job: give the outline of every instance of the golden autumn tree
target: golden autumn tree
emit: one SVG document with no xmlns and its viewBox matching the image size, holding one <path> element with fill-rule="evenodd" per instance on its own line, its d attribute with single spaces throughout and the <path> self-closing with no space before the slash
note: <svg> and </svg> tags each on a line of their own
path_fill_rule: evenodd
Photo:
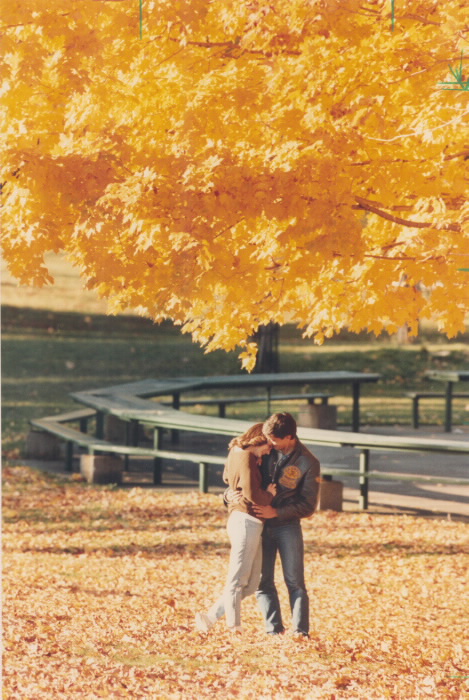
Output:
<svg viewBox="0 0 469 700">
<path fill-rule="evenodd" d="M 109 299 L 112 313 L 130 306 L 155 319 L 171 318 L 208 349 L 244 347 L 243 363 L 250 368 L 255 349 L 246 341 L 261 324 L 294 322 L 319 341 L 346 327 L 353 331 L 393 332 L 406 323 L 415 331 L 419 318 L 436 317 L 440 330 L 451 336 L 462 330 L 469 305 L 469 224 L 469 81 L 469 4 L 464 0 L 185 0 L 12 0 L 2 5 L 2 111 L 3 255 L 20 283 L 44 284 L 52 281 L 42 258 L 47 251 L 65 251 L 90 286 Z"/>
</svg>

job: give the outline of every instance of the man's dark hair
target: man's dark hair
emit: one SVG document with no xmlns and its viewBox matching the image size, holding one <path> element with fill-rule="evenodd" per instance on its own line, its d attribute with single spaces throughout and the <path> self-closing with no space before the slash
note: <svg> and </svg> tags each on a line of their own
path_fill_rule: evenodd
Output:
<svg viewBox="0 0 469 700">
<path fill-rule="evenodd" d="M 276 413 L 270 416 L 263 424 L 263 433 L 267 436 L 271 435 L 278 438 L 282 439 L 289 436 L 296 438 L 297 430 L 297 425 L 295 420 L 291 414 L 286 412 Z"/>
</svg>

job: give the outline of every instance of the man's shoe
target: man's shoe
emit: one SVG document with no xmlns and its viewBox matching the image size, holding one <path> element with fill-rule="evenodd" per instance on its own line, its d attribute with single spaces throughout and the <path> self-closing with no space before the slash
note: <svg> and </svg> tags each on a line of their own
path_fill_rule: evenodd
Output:
<svg viewBox="0 0 469 700">
<path fill-rule="evenodd" d="M 207 614 L 202 612 L 203 613 L 197 613 L 195 617 L 195 625 L 198 632 L 204 633 L 208 633 L 211 628 L 214 624 Z"/>
</svg>

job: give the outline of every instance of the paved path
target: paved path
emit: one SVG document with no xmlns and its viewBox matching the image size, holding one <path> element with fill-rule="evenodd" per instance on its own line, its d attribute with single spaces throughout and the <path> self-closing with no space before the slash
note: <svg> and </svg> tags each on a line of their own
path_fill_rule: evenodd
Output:
<svg viewBox="0 0 469 700">
<path fill-rule="evenodd" d="M 469 521 L 469 486 L 462 486 L 381 479 L 371 481 L 369 500 L 369 512 L 392 513 L 396 512 L 463 519 Z M 384 452 L 372 452 L 370 469 L 404 475 L 447 476 L 457 478 L 469 478 L 469 461 L 465 455 L 444 455 L 425 453 Z M 193 464 L 178 465 L 172 462 L 166 463 L 163 474 L 163 485 L 157 488 L 172 489 L 198 489 L 198 466 Z M 451 436 L 442 432 L 441 428 L 422 427 L 418 430 L 400 427 L 386 427 L 372 428 L 364 426 L 363 431 L 383 434 L 468 440 L 469 426 L 455 429 Z M 180 448 L 198 451 L 205 449 L 212 454 L 226 455 L 228 439 L 223 436 L 210 436 L 208 442 L 206 436 L 192 433 L 181 435 Z M 358 452 L 350 448 L 313 446 L 312 450 L 322 463 L 358 468 Z M 133 460 L 130 472 L 124 474 L 124 486 L 136 486 L 153 487 L 150 460 Z M 343 477 L 344 489 L 344 511 L 358 511 L 358 486 L 356 477 Z M 28 464 L 32 467 L 65 474 L 63 462 L 40 462 L 36 460 L 20 460 L 18 464 Z M 210 469 L 209 488 L 212 493 L 221 493 L 222 487 L 221 467 Z"/>
<path fill-rule="evenodd" d="M 469 518 L 469 486 L 378 479 L 372 480 L 369 497 L 371 510 L 397 508 L 405 512 L 415 511 L 453 516 L 461 516 Z M 427 453 L 389 452 L 373 452 L 370 457 L 370 469 L 405 476 L 413 475 L 424 476 L 445 476 L 455 478 L 469 478 L 469 460 L 466 455 L 446 455 Z M 363 426 L 363 432 L 414 437 L 440 438 L 459 440 L 467 440 L 469 435 L 469 427 L 458 428 L 450 435 L 442 432 L 441 428 L 424 427 L 417 430 L 403 427 L 373 427 Z M 321 462 L 358 468 L 358 453 L 351 448 L 338 448 L 317 446 L 312 449 Z M 358 493 L 356 481 L 353 477 L 343 477 L 345 508 L 356 508 Z"/>
</svg>

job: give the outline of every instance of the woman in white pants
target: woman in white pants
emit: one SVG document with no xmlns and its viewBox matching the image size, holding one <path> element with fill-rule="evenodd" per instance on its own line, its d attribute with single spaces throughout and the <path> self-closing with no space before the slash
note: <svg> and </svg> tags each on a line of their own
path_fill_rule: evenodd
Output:
<svg viewBox="0 0 469 700">
<path fill-rule="evenodd" d="M 229 515 L 227 525 L 227 530 L 231 545 L 228 575 L 223 593 L 207 612 L 201 612 L 196 614 L 196 629 L 201 632 L 207 632 L 219 618 L 225 615 L 228 628 L 235 632 L 241 630 L 241 603 L 242 599 L 255 593 L 260 579 L 262 560 L 262 545 L 261 540 L 263 521 L 254 515 L 252 504 L 269 505 L 277 488 L 272 483 L 266 491 L 261 488 L 261 475 L 259 467 L 263 456 L 270 452 L 271 446 L 262 433 L 263 423 L 257 423 L 241 436 L 233 439 L 229 445 L 229 451 L 223 477 L 231 490 L 238 493 L 238 499 L 230 499 L 228 505 Z"/>
</svg>

